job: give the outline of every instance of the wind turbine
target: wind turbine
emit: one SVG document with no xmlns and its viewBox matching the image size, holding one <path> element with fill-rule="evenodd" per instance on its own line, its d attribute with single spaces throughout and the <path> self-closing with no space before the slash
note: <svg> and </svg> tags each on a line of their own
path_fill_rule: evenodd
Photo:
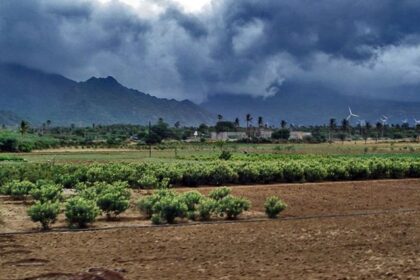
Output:
<svg viewBox="0 0 420 280">
<path fill-rule="evenodd" d="M 381 123 L 384 125 L 387 123 L 388 119 L 388 117 L 384 115 L 382 115 L 382 117 L 380 119 Z"/>
<path fill-rule="evenodd" d="M 349 121 L 352 117 L 357 117 L 358 119 L 359 116 L 355 114 L 353 114 L 350 107 L 348 107 L 349 111 L 349 114 L 346 119 Z"/>
<path fill-rule="evenodd" d="M 420 125 L 420 120 L 417 120 L 415 117 L 414 120 L 416 126 L 419 125 Z"/>
</svg>

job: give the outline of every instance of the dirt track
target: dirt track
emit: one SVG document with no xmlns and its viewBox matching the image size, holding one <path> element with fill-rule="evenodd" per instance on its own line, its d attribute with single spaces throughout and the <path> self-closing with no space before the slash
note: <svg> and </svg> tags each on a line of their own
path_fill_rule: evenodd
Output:
<svg viewBox="0 0 420 280">
<path fill-rule="evenodd" d="M 288 202 L 289 208 L 283 216 L 296 217 L 330 214 L 348 214 L 388 208 L 391 212 L 375 215 L 266 221 L 226 224 L 215 224 L 157 228 L 153 227 L 117 229 L 92 232 L 50 233 L 0 236 L 0 279 L 21 279 L 51 272 L 77 273 L 93 268 L 117 269 L 127 279 L 313 279 L 420 279 L 420 180 L 331 183 L 294 185 L 238 187 L 233 192 L 251 198 L 256 212 L 251 215 L 260 215 L 263 200 L 267 195 L 278 194 Z M 400 213 L 394 210 L 403 208 L 419 209 L 419 211 Z"/>
</svg>

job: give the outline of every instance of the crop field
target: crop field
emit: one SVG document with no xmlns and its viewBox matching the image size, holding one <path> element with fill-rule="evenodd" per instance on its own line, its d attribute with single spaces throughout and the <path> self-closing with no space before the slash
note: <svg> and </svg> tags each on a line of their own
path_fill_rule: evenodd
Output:
<svg viewBox="0 0 420 280">
<path fill-rule="evenodd" d="M 2 154 L 0 164 L 0 279 L 93 279 L 102 275 L 102 279 L 300 279 L 304 278 L 327 279 L 420 279 L 420 155 L 417 143 L 346 143 L 340 144 L 248 145 L 242 144 L 207 145 L 194 144 L 170 148 L 154 147 L 149 158 L 149 150 L 88 149 L 49 150 L 17 154 Z"/>
<path fill-rule="evenodd" d="M 151 227 L 150 223 L 135 210 L 124 212 L 117 220 L 107 221 L 103 215 L 86 231 L 67 231 L 63 215 L 59 217 L 51 232 L 39 233 L 38 226 L 25 215 L 26 204 L 2 196 L 0 204 L 5 222 L 3 232 L 25 232 L 25 234 L 0 234 L 1 254 L 0 279 L 59 279 L 71 279 L 69 275 L 81 273 L 97 268 L 124 278 L 108 278 L 113 279 L 185 279 L 222 278 L 228 275 L 236 275 L 230 279 L 248 279 L 257 277 L 267 279 L 290 278 L 297 279 L 308 278 L 337 279 L 341 278 L 388 279 L 417 279 L 420 275 L 419 259 L 420 243 L 420 180 L 416 179 L 393 180 L 242 186 L 232 187 L 234 195 L 246 197 L 251 201 L 253 207 L 235 222 L 217 219 L 207 223 L 180 221 L 175 226 Z M 270 195 L 277 195 L 287 201 L 288 207 L 277 220 L 268 220 L 264 214 L 264 199 Z M 151 191 L 133 190 L 132 202 Z M 214 187 L 197 188 L 202 194 L 208 194 Z M 182 188 L 178 192 L 186 192 L 192 189 Z M 47 275 L 43 278 L 29 278 L 41 275 Z"/>
<path fill-rule="evenodd" d="M 248 155 L 293 155 L 297 154 L 306 155 L 310 154 L 315 155 L 379 155 L 420 154 L 420 143 L 410 142 L 395 142 L 397 141 L 373 143 L 375 142 L 352 141 L 350 142 L 327 144 L 329 143 L 317 144 L 246 144 L 226 143 L 221 146 L 217 143 L 211 144 L 191 143 L 187 144 L 167 145 L 153 146 L 151 154 L 147 147 L 140 149 L 112 149 L 96 148 L 98 149 L 67 148 L 40 150 L 30 153 L 3 153 L 0 157 L 0 162 L 2 162 L 1 157 L 5 160 L 13 161 L 13 159 L 24 160 L 28 162 L 39 163 L 51 162 L 62 163 L 110 162 L 168 161 L 185 160 L 200 160 L 217 159 L 222 149 L 231 152 L 234 158 L 242 158 Z"/>
</svg>

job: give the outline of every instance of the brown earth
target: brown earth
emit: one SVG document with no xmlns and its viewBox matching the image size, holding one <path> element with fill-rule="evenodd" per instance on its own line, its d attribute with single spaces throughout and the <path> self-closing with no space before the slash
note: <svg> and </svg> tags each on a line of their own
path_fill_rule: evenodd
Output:
<svg viewBox="0 0 420 280">
<path fill-rule="evenodd" d="M 194 224 L 182 222 L 181 226 L 167 227 L 148 227 L 149 222 L 142 219 L 133 209 L 119 221 L 110 222 L 102 221 L 95 223 L 95 228 L 141 225 L 146 227 L 133 227 L 82 232 L 59 232 L 0 235 L 0 279 L 22 279 L 44 275 L 41 279 L 121 279 L 112 278 L 75 278 L 87 274 L 92 268 L 106 269 L 127 279 L 420 279 L 420 180 L 388 180 L 383 181 L 349 182 L 233 187 L 234 194 L 248 197 L 253 203 L 252 212 L 246 214 L 239 222 L 229 223 Z M 26 231 L 37 227 L 24 216 L 24 205 L 3 199 L 0 206 L 3 210 L 3 232 L 14 230 Z M 263 202 L 268 195 L 280 195 L 290 206 L 282 215 L 283 219 L 275 220 L 254 220 L 263 217 Z M 199 188 L 203 193 L 209 192 L 209 188 Z M 15 214 L 17 222 L 9 222 Z"/>
</svg>

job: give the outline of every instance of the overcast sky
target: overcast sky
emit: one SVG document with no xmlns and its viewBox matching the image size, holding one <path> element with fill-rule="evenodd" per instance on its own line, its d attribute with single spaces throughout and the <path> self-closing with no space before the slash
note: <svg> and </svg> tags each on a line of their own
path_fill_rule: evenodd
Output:
<svg viewBox="0 0 420 280">
<path fill-rule="evenodd" d="M 418 91 L 420 82 L 420 1 L 414 0 L 283 0 L 92 0 L 0 0 L 0 61 L 11 62 L 60 74 L 79 81 L 85 80 L 92 76 L 113 76 L 124 85 L 161 97 L 202 101 L 210 94 L 221 93 L 247 94 L 265 96 L 281 93 L 283 83 L 317 83 L 345 94 L 384 96 L 404 99 L 407 92 L 420 98 Z"/>
</svg>

